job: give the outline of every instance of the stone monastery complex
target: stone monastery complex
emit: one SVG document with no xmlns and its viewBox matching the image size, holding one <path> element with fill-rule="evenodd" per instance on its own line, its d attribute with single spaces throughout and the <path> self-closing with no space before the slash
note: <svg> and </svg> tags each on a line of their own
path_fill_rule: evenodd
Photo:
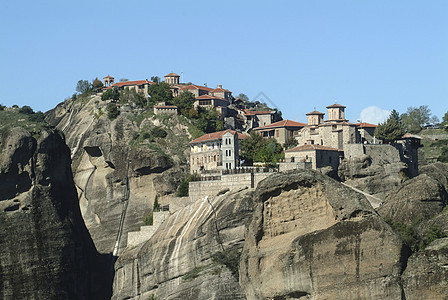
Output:
<svg viewBox="0 0 448 300">
<path fill-rule="evenodd" d="M 345 106 L 337 103 L 327 106 L 327 119 L 324 113 L 315 110 L 306 114 L 307 124 L 289 120 L 282 120 L 277 111 L 273 110 L 256 110 L 253 105 L 232 96 L 232 92 L 219 85 L 215 88 L 193 84 L 180 83 L 180 76 L 174 73 L 170 73 L 164 76 L 174 97 L 186 91 L 190 92 L 197 98 L 193 106 L 211 109 L 215 109 L 220 113 L 224 120 L 226 130 L 206 134 L 190 142 L 190 172 L 200 174 L 239 169 L 241 165 L 239 154 L 239 141 L 249 136 L 252 131 L 264 137 L 274 138 L 282 145 L 296 143 L 296 147 L 285 151 L 285 160 L 278 164 L 280 171 L 301 168 L 309 168 L 316 169 L 327 167 L 337 170 L 340 161 L 347 157 L 361 157 L 365 152 L 363 145 L 377 145 L 382 143 L 374 137 L 374 131 L 377 126 L 369 123 L 351 123 L 345 117 Z M 134 81 L 115 82 L 113 76 L 105 76 L 103 80 L 105 90 L 115 87 L 120 90 L 127 89 L 134 89 L 148 97 L 148 87 L 154 83 L 146 79 Z M 407 136 L 402 139 L 402 145 L 413 145 L 414 149 L 409 148 L 406 154 L 416 165 L 419 140 L 416 136 Z M 178 114 L 177 106 L 160 103 L 154 107 L 154 113 Z"/>
</svg>

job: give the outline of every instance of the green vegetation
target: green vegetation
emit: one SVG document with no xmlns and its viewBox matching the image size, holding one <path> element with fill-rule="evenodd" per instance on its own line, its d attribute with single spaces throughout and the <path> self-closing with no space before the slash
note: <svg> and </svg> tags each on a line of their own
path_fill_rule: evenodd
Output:
<svg viewBox="0 0 448 300">
<path fill-rule="evenodd" d="M 92 88 L 92 84 L 87 80 L 79 80 L 76 87 L 76 91 L 79 93 L 83 94 L 89 92 Z"/>
<path fill-rule="evenodd" d="M 120 94 L 118 90 L 118 88 L 114 87 L 111 89 L 109 89 L 104 92 L 103 93 L 101 96 L 101 100 L 105 101 L 106 100 L 112 99 L 113 100 L 119 100 L 120 96 Z"/>
<path fill-rule="evenodd" d="M 191 270 L 183 276 L 183 280 L 186 281 L 190 281 L 198 277 L 200 272 L 201 272 L 207 268 L 209 266 L 199 266 L 201 267 L 196 267 Z"/>
<path fill-rule="evenodd" d="M 193 107 L 193 105 L 196 100 L 195 95 L 190 92 L 186 91 L 181 93 L 176 97 L 171 100 L 172 104 L 178 107 L 179 110 L 182 115 L 189 115 L 189 113 Z"/>
<path fill-rule="evenodd" d="M 143 220 L 143 221 L 146 226 L 150 226 L 153 225 L 153 212 L 148 213 L 150 214 L 145 215 L 145 216 Z"/>
<path fill-rule="evenodd" d="M 447 126 L 447 131 L 448 129 L 448 111 L 447 111 L 442 118 L 442 122 L 441 123 L 443 126 Z"/>
<path fill-rule="evenodd" d="M 35 112 L 28 106 L 24 106 L 21 108 L 16 107 L 16 109 L 8 110 L 3 105 L 3 109 L 0 109 L 0 129 L 5 130 L 15 127 L 21 127 L 25 129 L 30 132 L 33 136 L 37 137 L 42 130 L 50 127 L 45 120 L 45 115 L 41 111 Z"/>
<path fill-rule="evenodd" d="M 245 165 L 246 163 L 250 164 L 254 162 L 261 162 L 267 165 L 272 165 L 277 163 L 280 159 L 284 158 L 283 150 L 280 144 L 273 138 L 264 138 L 260 135 L 254 132 L 249 135 L 251 136 L 240 141 L 241 158 L 245 160 Z"/>
<path fill-rule="evenodd" d="M 106 105 L 106 110 L 108 118 L 111 120 L 117 118 L 120 113 L 115 103 L 108 103 L 107 107 Z"/>
<path fill-rule="evenodd" d="M 291 139 L 287 141 L 284 145 L 284 149 L 286 150 L 291 149 L 297 146 L 298 145 L 298 141 L 295 139 Z"/>
<path fill-rule="evenodd" d="M 153 136 L 157 138 L 165 138 L 167 136 L 167 132 L 162 128 L 157 126 L 155 127 L 153 127 L 150 131 L 151 136 Z"/>
<path fill-rule="evenodd" d="M 239 262 L 241 254 L 241 251 L 237 248 L 235 247 L 228 250 L 217 252 L 213 254 L 212 258 L 213 262 L 217 263 L 218 264 L 224 265 L 231 271 L 232 275 L 236 277 L 237 281 L 239 277 Z"/>
<path fill-rule="evenodd" d="M 126 88 L 120 93 L 119 94 L 119 99 L 120 103 L 124 104 L 127 103 L 132 103 L 136 105 L 136 106 L 140 108 L 144 108 L 147 104 L 147 100 L 144 95 L 143 93 L 138 92 L 134 89 L 130 89 Z"/>
<path fill-rule="evenodd" d="M 196 174 L 186 174 L 181 180 L 177 190 L 176 195 L 178 197 L 187 197 L 189 194 L 189 183 L 198 177 L 198 175 Z"/>
<path fill-rule="evenodd" d="M 408 107 L 407 112 L 401 115 L 401 121 L 406 131 L 413 133 L 418 133 L 423 127 L 427 123 L 431 120 L 431 113 L 429 108 L 427 105 L 423 105 L 418 108 L 414 107 Z"/>
<path fill-rule="evenodd" d="M 384 122 L 379 124 L 374 133 L 376 137 L 386 143 L 391 143 L 399 138 L 404 135 L 405 132 L 400 119 L 398 112 L 395 110 L 393 110 L 390 115 L 388 119 Z"/>
<path fill-rule="evenodd" d="M 161 208 L 158 202 L 158 195 L 156 195 L 154 201 L 153 207 L 153 211 L 156 212 L 160 211 Z"/>
<path fill-rule="evenodd" d="M 96 89 L 103 87 L 103 83 L 96 77 L 92 82 L 92 86 L 95 90 Z"/>
<path fill-rule="evenodd" d="M 173 100 L 172 92 L 171 92 L 169 84 L 164 82 L 156 82 L 156 83 L 149 86 L 148 93 L 150 97 L 149 101 L 148 101 L 150 105 L 153 105 L 159 102 L 167 102 L 171 103 L 172 98 Z"/>
<path fill-rule="evenodd" d="M 422 217 L 417 217 L 410 225 L 394 222 L 389 219 L 385 221 L 400 235 L 407 246 L 414 252 L 420 251 L 425 249 L 430 243 L 437 239 L 442 238 L 447 236 L 439 227 L 435 225 L 430 228 L 424 237 L 418 237 L 416 229 L 422 222 Z"/>
</svg>

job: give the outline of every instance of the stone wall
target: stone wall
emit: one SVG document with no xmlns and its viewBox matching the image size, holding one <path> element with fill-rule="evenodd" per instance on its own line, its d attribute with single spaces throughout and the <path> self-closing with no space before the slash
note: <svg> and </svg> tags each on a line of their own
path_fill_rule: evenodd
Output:
<svg viewBox="0 0 448 300">
<path fill-rule="evenodd" d="M 166 218 L 168 217 L 170 213 L 166 211 L 159 212 L 153 212 L 153 225 L 143 226 L 140 227 L 140 231 L 132 232 L 128 232 L 127 243 L 127 247 L 133 247 L 138 245 L 144 242 L 149 240 L 154 234 Z"/>
<path fill-rule="evenodd" d="M 246 187 L 249 188 L 256 188 L 257 184 L 263 179 L 274 173 L 272 172 L 268 172 L 264 173 L 250 173 L 236 174 L 222 175 L 220 180 L 194 181 L 189 183 L 189 195 L 192 202 L 196 201 L 205 197 L 206 196 L 215 196 L 221 191 L 226 189 L 233 190 L 241 189 Z"/>
</svg>

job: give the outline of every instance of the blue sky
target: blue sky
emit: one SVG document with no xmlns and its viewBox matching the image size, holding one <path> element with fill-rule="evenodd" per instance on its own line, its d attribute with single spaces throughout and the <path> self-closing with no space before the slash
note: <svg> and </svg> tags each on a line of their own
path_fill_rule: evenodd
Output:
<svg viewBox="0 0 448 300">
<path fill-rule="evenodd" d="M 74 93 L 77 80 L 108 76 L 132 80 L 145 79 L 155 75 L 161 77 L 170 72 L 183 73 L 184 80 L 212 87 L 221 84 L 235 94 L 246 93 L 251 100 L 260 92 L 265 93 L 283 113 L 284 118 L 305 122 L 307 113 L 315 109 L 326 113 L 326 107 L 336 102 L 346 106 L 346 116 L 352 121 L 361 118 L 372 122 L 396 108 L 401 114 L 410 106 L 428 105 L 432 112 L 441 118 L 448 108 L 448 1 L 348 1 L 340 0 L 252 1 L 110 1 L 8 1 L 3 3 L 0 15 L 0 105 L 29 105 L 36 110 L 47 111 Z"/>
</svg>

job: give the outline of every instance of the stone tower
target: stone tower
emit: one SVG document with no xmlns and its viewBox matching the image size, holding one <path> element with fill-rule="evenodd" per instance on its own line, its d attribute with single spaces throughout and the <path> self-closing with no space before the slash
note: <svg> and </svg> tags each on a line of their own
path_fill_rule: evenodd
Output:
<svg viewBox="0 0 448 300">
<path fill-rule="evenodd" d="M 104 76 L 103 81 L 104 87 L 109 87 L 113 86 L 114 82 L 114 77 L 113 77 L 109 75 L 105 77 Z"/>
<path fill-rule="evenodd" d="M 239 147 L 238 140 L 238 133 L 234 132 L 234 135 L 232 132 L 228 131 L 226 133 L 222 135 L 222 165 L 223 169 L 236 169 L 239 158 L 239 154 L 238 151 Z"/>
<path fill-rule="evenodd" d="M 328 122 L 338 122 L 349 121 L 345 119 L 345 115 L 344 111 L 346 107 L 342 105 L 338 104 L 334 104 L 326 107 L 328 111 Z"/>
<path fill-rule="evenodd" d="M 171 73 L 164 76 L 165 80 L 165 82 L 171 85 L 175 85 L 179 84 L 179 80 L 180 76 L 174 73 Z"/>
<path fill-rule="evenodd" d="M 309 122 L 307 122 L 309 126 L 317 126 L 321 124 L 323 124 L 323 118 L 325 114 L 317 111 L 316 110 L 306 114 L 308 121 Z"/>
</svg>

